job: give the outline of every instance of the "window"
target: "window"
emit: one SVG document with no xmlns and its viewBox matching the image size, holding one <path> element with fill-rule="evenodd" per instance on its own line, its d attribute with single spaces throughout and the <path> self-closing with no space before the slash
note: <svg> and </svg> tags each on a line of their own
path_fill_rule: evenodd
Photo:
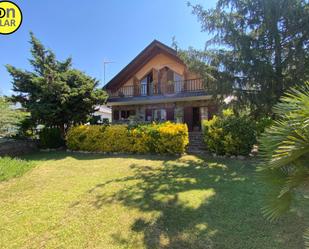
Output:
<svg viewBox="0 0 309 249">
<path fill-rule="evenodd" d="M 120 115 L 121 120 L 125 120 L 129 118 L 130 116 L 134 116 L 135 114 L 135 110 L 121 110 Z"/>
<path fill-rule="evenodd" d="M 165 109 L 154 109 L 153 112 L 153 119 L 156 121 L 163 121 L 167 120 L 167 114 Z"/>
<path fill-rule="evenodd" d="M 127 120 L 130 116 L 134 116 L 136 114 L 135 110 L 114 110 L 113 113 L 113 119 L 114 121 L 123 120 Z"/>
<path fill-rule="evenodd" d="M 152 109 L 146 109 L 145 112 L 145 121 L 152 121 L 153 119 L 152 118 L 153 116 Z"/>
<path fill-rule="evenodd" d="M 146 96 L 150 94 L 151 94 L 151 85 L 153 81 L 153 77 L 152 73 L 153 72 L 149 73 L 146 77 L 141 80 L 141 87 L 140 92 L 141 96 Z"/>
<path fill-rule="evenodd" d="M 141 85 L 141 90 L 140 88 L 141 94 L 140 92 L 141 96 L 146 96 L 147 94 L 147 78 L 146 76 L 143 80 L 142 78 Z"/>
</svg>

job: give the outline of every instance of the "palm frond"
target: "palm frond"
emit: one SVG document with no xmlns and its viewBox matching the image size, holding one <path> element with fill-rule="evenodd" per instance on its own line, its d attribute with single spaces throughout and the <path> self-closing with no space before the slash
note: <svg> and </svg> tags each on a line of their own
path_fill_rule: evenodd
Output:
<svg viewBox="0 0 309 249">
<path fill-rule="evenodd" d="M 267 198 L 267 203 L 263 209 L 263 213 L 268 219 L 273 220 L 277 218 L 285 212 L 289 210 L 294 199 L 295 191 L 299 191 L 303 187 L 309 184 L 309 81 L 304 86 L 292 89 L 287 93 L 275 107 L 274 110 L 279 118 L 271 127 L 267 129 L 260 139 L 260 164 L 258 168 L 258 174 L 263 181 L 270 186 L 270 190 Z"/>
<path fill-rule="evenodd" d="M 309 227 L 305 232 L 304 234 L 305 246 L 307 249 L 309 249 Z"/>
</svg>

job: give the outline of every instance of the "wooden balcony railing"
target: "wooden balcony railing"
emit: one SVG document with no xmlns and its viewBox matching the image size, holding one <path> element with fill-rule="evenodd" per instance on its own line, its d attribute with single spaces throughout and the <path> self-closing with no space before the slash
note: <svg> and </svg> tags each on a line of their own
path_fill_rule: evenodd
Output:
<svg viewBox="0 0 309 249">
<path fill-rule="evenodd" d="M 112 92 L 112 91 L 108 92 L 110 97 L 131 97 L 146 96 L 167 95 L 171 95 L 180 93 L 193 92 L 198 92 L 205 91 L 206 89 L 203 83 L 203 79 L 192 79 L 188 80 L 161 83 L 159 82 L 153 82 L 149 84 L 142 84 L 134 86 L 133 85 L 127 86 L 122 87 L 116 91 Z"/>
</svg>

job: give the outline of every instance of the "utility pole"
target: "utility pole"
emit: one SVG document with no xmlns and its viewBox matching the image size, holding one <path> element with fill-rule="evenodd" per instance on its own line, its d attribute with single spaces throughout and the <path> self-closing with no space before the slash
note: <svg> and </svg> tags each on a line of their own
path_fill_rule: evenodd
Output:
<svg viewBox="0 0 309 249">
<path fill-rule="evenodd" d="M 105 80 L 106 74 L 106 64 L 110 64 L 115 62 L 113 61 L 109 61 L 104 59 L 103 62 L 104 77 L 104 86 L 106 83 L 106 78 Z"/>
</svg>

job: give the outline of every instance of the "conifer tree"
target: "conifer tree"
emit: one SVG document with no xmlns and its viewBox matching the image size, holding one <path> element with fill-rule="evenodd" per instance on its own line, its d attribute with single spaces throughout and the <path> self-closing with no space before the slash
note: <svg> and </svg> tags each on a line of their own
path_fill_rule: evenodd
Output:
<svg viewBox="0 0 309 249">
<path fill-rule="evenodd" d="M 39 40 L 30 32 L 31 40 L 30 40 L 32 57 L 29 61 L 33 68 L 32 72 L 14 68 L 16 67 L 7 64 L 7 68 L 13 79 L 13 90 L 15 93 L 12 97 L 13 102 L 19 102 L 24 108 L 30 112 L 32 121 L 37 124 L 41 124 L 50 127 L 58 127 L 64 132 L 70 125 L 87 122 L 90 116 L 95 110 L 95 106 L 105 103 L 107 95 L 103 90 L 97 88 L 99 82 L 95 79 L 88 76 L 84 73 L 78 70 L 72 68 L 71 57 L 63 61 L 58 61 L 54 53 L 50 50 L 45 48 Z"/>
<path fill-rule="evenodd" d="M 271 113 L 272 107 L 279 99 L 287 89 L 298 84 L 303 85 L 309 78 L 309 5 L 308 0 L 218 0 L 215 7 L 211 9 L 205 9 L 200 5 L 190 5 L 194 14 L 198 17 L 202 27 L 202 31 L 209 33 L 211 37 L 206 43 L 206 50 L 196 54 L 195 59 L 204 61 L 209 65 L 216 68 L 224 77 L 219 78 L 217 82 L 222 90 L 238 95 L 239 102 L 252 107 L 258 113 Z"/>
</svg>

